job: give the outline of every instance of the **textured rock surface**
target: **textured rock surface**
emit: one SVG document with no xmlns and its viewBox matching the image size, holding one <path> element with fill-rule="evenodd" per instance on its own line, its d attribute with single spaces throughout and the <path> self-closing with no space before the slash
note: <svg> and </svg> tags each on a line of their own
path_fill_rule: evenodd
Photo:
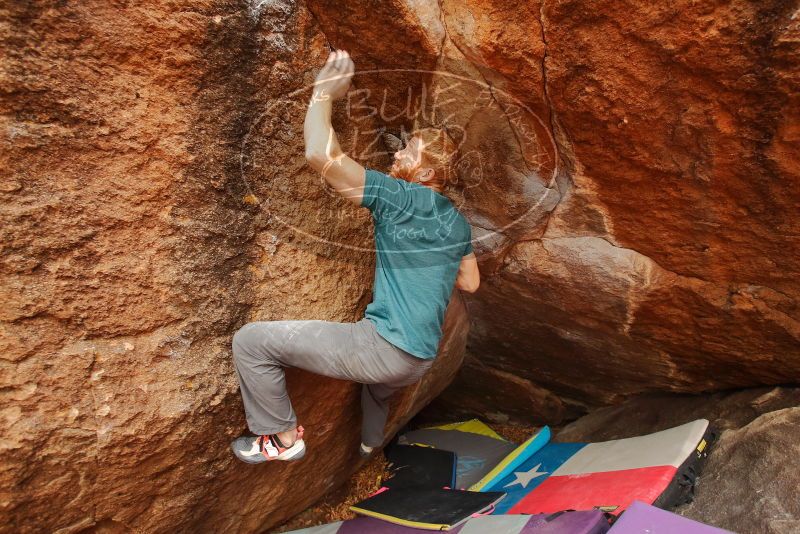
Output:
<svg viewBox="0 0 800 534">
<path fill-rule="evenodd" d="M 800 406 L 762 415 L 743 428 L 726 432 L 722 437 L 719 448 L 709 459 L 708 472 L 698 489 L 695 501 L 681 510 L 681 514 L 704 522 L 717 525 L 742 534 L 788 534 L 800 531 L 800 501 L 797 497 L 797 488 L 800 483 L 800 476 L 795 468 L 800 450 L 798 431 L 800 427 Z"/>
<path fill-rule="evenodd" d="M 310 13 L 301 3 L 210 1 L 188 2 L 5 3 L 0 9 L 2 40 L 2 210 L 2 382 L 0 531 L 11 532 L 182 532 L 253 532 L 285 520 L 346 479 L 358 464 L 359 386 L 292 371 L 288 380 L 297 411 L 311 438 L 305 463 L 250 468 L 233 460 L 227 443 L 245 427 L 230 355 L 230 335 L 248 319 L 318 319 L 356 321 L 369 301 L 374 257 L 361 250 L 371 244 L 369 213 L 332 196 L 304 163 L 302 141 L 302 90 L 327 55 L 327 46 Z M 388 432 L 402 424 L 443 388 L 461 362 L 468 325 L 462 298 L 456 294 L 448 311 L 439 362 L 424 381 L 398 396 Z M 353 139 L 355 128 L 342 123 L 343 144 Z M 347 249 L 323 239 L 348 241 L 355 248 Z M 289 231 L 286 224 L 299 223 L 299 231 Z M 303 480 L 300 493 L 291 481 Z"/>
<path fill-rule="evenodd" d="M 513 228 L 502 229 L 507 215 L 495 207 L 482 211 L 483 196 L 467 196 L 471 223 L 493 232 L 479 245 L 481 266 L 489 276 L 476 294 L 467 296 L 473 320 L 465 369 L 437 405 L 437 413 L 483 413 L 495 418 L 557 423 L 590 407 L 618 402 L 630 394 L 658 390 L 693 392 L 767 384 L 796 383 L 800 377 L 800 314 L 798 306 L 800 167 L 800 17 L 794 2 L 598 2 L 566 1 L 530 4 L 442 1 L 449 41 L 497 88 L 514 96 L 550 127 L 558 163 L 552 180 L 548 143 L 542 134 L 538 169 L 527 169 L 512 157 L 505 168 L 490 168 L 490 182 L 518 173 L 541 185 L 530 194 L 543 202 Z M 482 388 L 488 372 L 491 392 Z"/>
<path fill-rule="evenodd" d="M 685 392 L 796 382 L 800 376 L 800 325 L 798 313 L 798 220 L 791 215 L 798 206 L 800 123 L 800 18 L 791 2 L 673 3 L 667 6 L 611 1 L 590 5 L 580 1 L 534 3 L 459 1 L 428 3 L 393 1 L 371 10 L 366 24 L 360 8 L 336 9 L 331 1 L 313 0 L 308 5 L 335 44 L 352 50 L 357 61 L 393 70 L 364 85 L 373 87 L 391 79 L 386 99 L 372 91 L 369 101 L 396 111 L 395 98 L 409 86 L 419 92 L 419 74 L 406 72 L 411 63 L 426 71 L 433 64 L 446 71 L 427 78 L 428 117 L 445 124 L 460 143 L 459 190 L 452 193 L 471 221 L 485 281 L 478 293 L 467 297 L 473 318 L 466 367 L 434 409 L 440 414 L 482 413 L 500 420 L 512 418 L 558 423 L 590 407 L 617 402 L 634 393 L 662 390 Z"/>
<path fill-rule="evenodd" d="M 712 449 L 697 485 L 694 502 L 679 508 L 676 512 L 691 518 L 743 534 L 790 534 L 800 530 L 800 502 L 797 498 L 798 423 L 800 419 L 800 390 L 784 388 L 759 388 L 737 392 L 695 396 L 656 395 L 633 399 L 620 405 L 595 411 L 566 426 L 556 436 L 556 441 L 599 441 L 624 438 L 662 430 L 700 418 L 706 418 L 722 433 Z"/>
<path fill-rule="evenodd" d="M 373 167 L 387 164 L 372 141 L 378 129 L 407 129 L 419 107 L 428 122 L 445 123 L 461 146 L 457 189 L 450 193 L 471 221 L 485 281 L 467 303 L 472 319 L 467 365 L 437 407 L 450 418 L 469 412 L 555 423 L 639 392 L 662 390 L 689 392 L 798 381 L 800 370 L 798 283 L 800 96 L 800 16 L 792 2 L 584 2 L 387 1 L 368 5 L 324 0 L 223 0 L 108 2 L 18 2 L 0 7 L 3 50 L 0 104 L 4 146 L 0 153 L 3 232 L 2 381 L 2 515 L 15 530 L 105 530 L 251 531 L 280 522 L 344 479 L 352 468 L 352 443 L 340 439 L 330 456 L 312 458 L 314 488 L 277 508 L 280 493 L 263 492 L 265 471 L 233 465 L 225 445 L 243 424 L 228 348 L 230 334 L 249 318 L 357 320 L 371 297 L 369 214 L 335 197 L 305 165 L 300 144 L 304 89 L 331 45 L 351 50 L 359 70 L 391 69 L 356 77 L 353 106 L 335 114 L 344 149 Z M 333 441 L 337 429 L 356 426 L 356 387 L 294 373 L 290 378 L 316 447 Z M 458 298 L 451 314 L 442 367 L 421 387 L 398 401 L 404 418 L 442 388 L 459 359 L 467 324 Z M 301 467 L 281 466 L 278 481 L 303 472 Z"/>
</svg>

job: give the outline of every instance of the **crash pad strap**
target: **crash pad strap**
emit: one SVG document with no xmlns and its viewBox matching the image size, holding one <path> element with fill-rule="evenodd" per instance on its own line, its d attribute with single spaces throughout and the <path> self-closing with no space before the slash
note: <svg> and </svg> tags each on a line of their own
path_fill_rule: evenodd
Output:
<svg viewBox="0 0 800 534">
<path fill-rule="evenodd" d="M 351 505 L 350 510 L 361 514 L 404 526 L 429 530 L 448 530 L 451 526 L 447 524 L 437 524 L 413 521 L 403 519 L 389 515 L 379 513 L 374 511 L 361 508 Z"/>
<path fill-rule="evenodd" d="M 357 513 L 404 526 L 432 530 L 448 530 L 470 519 L 474 514 L 482 512 L 493 506 L 505 496 L 505 492 L 475 492 L 438 488 L 402 488 L 388 490 L 374 495 L 363 501 L 349 507 Z"/>
</svg>

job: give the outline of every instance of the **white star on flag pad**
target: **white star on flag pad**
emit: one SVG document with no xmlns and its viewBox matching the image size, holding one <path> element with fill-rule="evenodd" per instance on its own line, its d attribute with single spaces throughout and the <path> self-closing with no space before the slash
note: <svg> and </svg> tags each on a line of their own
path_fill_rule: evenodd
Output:
<svg viewBox="0 0 800 534">
<path fill-rule="evenodd" d="M 519 472 L 515 472 L 516 479 L 503 487 L 507 487 L 512 485 L 519 484 L 524 488 L 526 488 L 528 483 L 533 479 L 544 475 L 549 473 L 544 471 L 540 472 L 538 471 L 542 463 L 538 463 L 535 467 L 528 471 Z"/>
</svg>

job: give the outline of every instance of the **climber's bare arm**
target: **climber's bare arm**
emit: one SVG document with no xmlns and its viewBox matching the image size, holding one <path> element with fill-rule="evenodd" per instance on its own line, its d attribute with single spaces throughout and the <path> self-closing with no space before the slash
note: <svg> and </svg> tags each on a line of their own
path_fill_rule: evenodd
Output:
<svg viewBox="0 0 800 534">
<path fill-rule="evenodd" d="M 480 275 L 476 257 L 474 251 L 462 258 L 459 268 L 455 285 L 461 290 L 473 293 L 477 290 L 480 284 Z"/>
<path fill-rule="evenodd" d="M 337 136 L 331 124 L 332 102 L 345 96 L 349 88 L 354 70 L 354 64 L 347 51 L 339 50 L 331 53 L 317 77 L 307 112 L 304 125 L 305 147 L 305 156 L 310 166 L 321 173 L 326 182 L 346 199 L 360 206 L 365 182 L 365 168 L 342 152 Z"/>
</svg>

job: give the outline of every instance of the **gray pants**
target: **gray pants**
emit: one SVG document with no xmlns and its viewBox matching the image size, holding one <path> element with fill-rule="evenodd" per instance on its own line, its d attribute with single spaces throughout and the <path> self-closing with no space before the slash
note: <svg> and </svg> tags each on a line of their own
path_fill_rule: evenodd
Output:
<svg viewBox="0 0 800 534">
<path fill-rule="evenodd" d="M 272 434 L 292 429 L 297 426 L 296 416 L 287 394 L 283 367 L 293 367 L 330 377 L 363 383 L 361 398 L 363 417 L 361 442 L 370 447 L 380 446 L 384 440 L 384 427 L 388 413 L 389 397 L 398 389 L 418 381 L 434 362 L 416 357 L 386 341 L 376 330 L 371 320 L 364 318 L 354 323 L 343 323 L 318 320 L 289 320 L 248 323 L 237 331 L 233 338 L 233 355 L 249 429 L 257 435 Z"/>
</svg>

